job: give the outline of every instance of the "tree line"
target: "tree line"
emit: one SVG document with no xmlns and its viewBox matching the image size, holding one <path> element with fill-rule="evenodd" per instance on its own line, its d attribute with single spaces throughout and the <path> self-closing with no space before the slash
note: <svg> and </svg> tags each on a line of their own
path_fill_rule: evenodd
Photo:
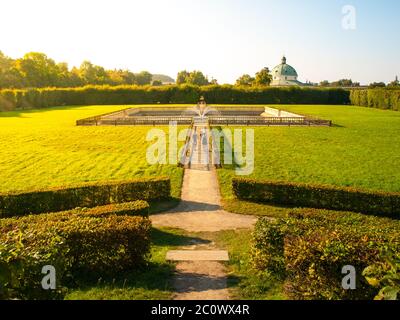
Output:
<svg viewBox="0 0 400 320">
<path fill-rule="evenodd" d="M 321 82 L 320 82 L 319 86 L 324 87 L 341 87 L 356 88 L 360 87 L 360 83 L 358 82 L 354 82 L 350 79 L 342 79 L 334 82 L 330 82 L 326 80 Z M 384 87 L 393 88 L 398 88 L 400 87 L 400 83 L 397 76 L 396 76 L 395 80 L 387 84 L 383 82 L 374 82 L 368 85 L 368 87 L 372 89 L 377 88 L 386 88 Z"/>
<path fill-rule="evenodd" d="M 0 50 L 0 88 L 33 88 L 56 87 L 79 87 L 87 85 L 152 85 L 153 75 L 147 71 L 143 71 L 139 73 L 134 73 L 128 70 L 107 70 L 88 61 L 84 61 L 79 68 L 74 67 L 70 70 L 67 63 L 57 63 L 45 54 L 37 52 L 31 52 L 18 59 L 13 59 L 4 55 Z M 155 80 L 153 84 L 158 85 L 162 84 L 160 80 Z"/>
<path fill-rule="evenodd" d="M 160 86 L 166 83 L 170 84 L 174 83 L 174 79 L 164 75 L 153 75 L 147 71 L 143 71 L 139 73 L 134 73 L 129 70 L 118 69 L 108 70 L 103 67 L 94 64 L 89 61 L 85 61 L 78 67 L 69 68 L 68 64 L 63 62 L 58 63 L 43 53 L 37 52 L 31 52 L 18 59 L 13 59 L 4 55 L 0 50 L 0 89 L 9 88 L 13 89 L 30 88 L 41 88 L 50 87 L 71 88 L 89 85 L 108 85 L 112 86 L 129 85 L 135 85 L 142 86 L 147 85 Z M 246 74 L 239 77 L 235 82 L 235 86 L 240 87 L 259 87 L 270 86 L 272 79 L 271 71 L 266 67 L 253 76 Z M 218 81 L 214 79 L 209 80 L 202 72 L 197 70 L 189 72 L 185 70 L 178 73 L 176 83 L 178 86 L 183 84 L 200 86 L 213 85 L 218 85 Z M 343 79 L 334 82 L 324 81 L 318 84 L 321 87 L 360 87 L 360 82 L 354 82 L 350 79 Z M 387 85 L 382 82 L 377 82 L 370 84 L 369 88 L 390 87 L 400 87 L 397 76 L 395 80 Z"/>
</svg>

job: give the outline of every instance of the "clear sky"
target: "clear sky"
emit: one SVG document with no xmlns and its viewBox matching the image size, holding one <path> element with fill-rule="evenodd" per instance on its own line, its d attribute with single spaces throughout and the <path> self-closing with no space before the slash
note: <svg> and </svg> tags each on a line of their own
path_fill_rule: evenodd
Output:
<svg viewBox="0 0 400 320">
<path fill-rule="evenodd" d="M 287 55 L 288 63 L 297 69 L 301 81 L 337 80 L 341 78 L 351 78 L 362 83 L 377 81 L 392 81 L 400 72 L 400 0 L 145 0 L 0 0 L 0 50 L 15 59 L 30 51 L 41 51 L 57 61 L 69 62 L 70 66 L 79 65 L 85 59 L 108 68 L 128 68 L 134 71 L 148 70 L 153 73 L 163 73 L 175 77 L 178 71 L 199 69 L 210 77 L 215 77 L 221 83 L 232 83 L 243 73 L 253 74 L 265 66 L 272 68 L 279 63 L 283 54 Z M 356 28 L 348 31 L 342 27 L 342 7 L 351 4 L 356 10 Z"/>
</svg>

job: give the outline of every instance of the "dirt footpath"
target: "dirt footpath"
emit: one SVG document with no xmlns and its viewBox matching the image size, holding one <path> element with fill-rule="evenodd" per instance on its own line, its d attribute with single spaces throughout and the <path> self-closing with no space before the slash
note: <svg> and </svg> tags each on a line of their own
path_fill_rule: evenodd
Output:
<svg viewBox="0 0 400 320">
<path fill-rule="evenodd" d="M 221 209 L 219 188 L 215 170 L 208 171 L 202 170 L 193 170 L 187 169 L 185 172 L 182 191 L 182 202 L 174 209 L 166 213 L 151 216 L 152 224 L 157 227 L 169 227 L 181 229 L 191 232 L 216 232 L 224 230 L 246 229 L 253 227 L 257 219 L 256 217 L 229 213 Z M 229 291 L 227 287 L 227 278 L 224 264 L 218 261 L 179 261 L 176 266 L 176 272 L 173 280 L 173 284 L 175 291 L 174 300 L 229 300 Z M 196 250 L 218 250 L 213 243 L 207 246 L 201 245 L 195 245 L 190 247 L 182 248 L 184 250 L 194 250 L 191 254 L 195 254 Z"/>
</svg>

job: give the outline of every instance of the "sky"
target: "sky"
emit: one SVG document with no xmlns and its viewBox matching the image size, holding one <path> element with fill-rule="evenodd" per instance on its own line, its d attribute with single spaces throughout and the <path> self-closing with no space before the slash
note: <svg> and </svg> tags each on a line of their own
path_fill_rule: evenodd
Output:
<svg viewBox="0 0 400 320">
<path fill-rule="evenodd" d="M 400 73 L 400 1 L 395 0 L 190 0 L 1 0 L 0 5 L 0 51 L 16 59 L 31 51 L 43 52 L 58 62 L 68 62 L 70 66 L 79 66 L 84 59 L 110 69 L 118 68 L 129 69 L 135 72 L 146 70 L 175 77 L 179 70 L 199 70 L 222 83 L 232 83 L 244 73 L 253 74 L 265 67 L 272 68 L 281 62 L 282 55 L 286 55 L 288 63 L 297 69 L 300 81 L 319 82 L 323 80 L 333 81 L 344 78 L 350 78 L 363 84 L 379 81 L 390 82 Z M 344 6 L 352 6 L 355 11 L 342 11 Z"/>
</svg>

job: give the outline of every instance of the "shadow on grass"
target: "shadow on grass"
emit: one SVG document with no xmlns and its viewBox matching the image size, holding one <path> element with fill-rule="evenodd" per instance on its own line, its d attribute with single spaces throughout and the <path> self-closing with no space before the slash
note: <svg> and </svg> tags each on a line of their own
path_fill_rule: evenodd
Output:
<svg viewBox="0 0 400 320">
<path fill-rule="evenodd" d="M 266 203 L 244 201 L 236 199 L 223 199 L 222 202 L 223 207 L 226 211 L 239 214 L 259 216 L 264 216 L 274 218 L 282 218 L 286 217 L 289 212 L 296 208 L 295 206 L 282 205 L 278 205 Z"/>
<path fill-rule="evenodd" d="M 161 201 L 157 201 L 149 202 L 150 207 L 149 210 L 149 214 L 155 214 L 162 213 L 168 211 L 177 207 L 181 201 L 179 198 L 173 198 L 175 197 L 171 198 L 172 199 Z"/>
<path fill-rule="evenodd" d="M 4 111 L 0 112 L 0 118 L 29 118 L 31 117 L 27 116 L 28 114 L 33 113 L 41 113 L 51 111 L 73 110 L 77 108 L 84 107 L 88 107 L 83 105 L 82 105 L 79 105 L 75 106 L 60 106 L 44 108 L 36 109 L 21 109 L 10 111 Z"/>
<path fill-rule="evenodd" d="M 164 230 L 156 229 L 152 229 L 152 243 L 157 246 L 161 246 L 176 247 L 191 245 L 196 244 L 207 244 L 212 241 L 196 237 L 187 236 Z"/>
</svg>

